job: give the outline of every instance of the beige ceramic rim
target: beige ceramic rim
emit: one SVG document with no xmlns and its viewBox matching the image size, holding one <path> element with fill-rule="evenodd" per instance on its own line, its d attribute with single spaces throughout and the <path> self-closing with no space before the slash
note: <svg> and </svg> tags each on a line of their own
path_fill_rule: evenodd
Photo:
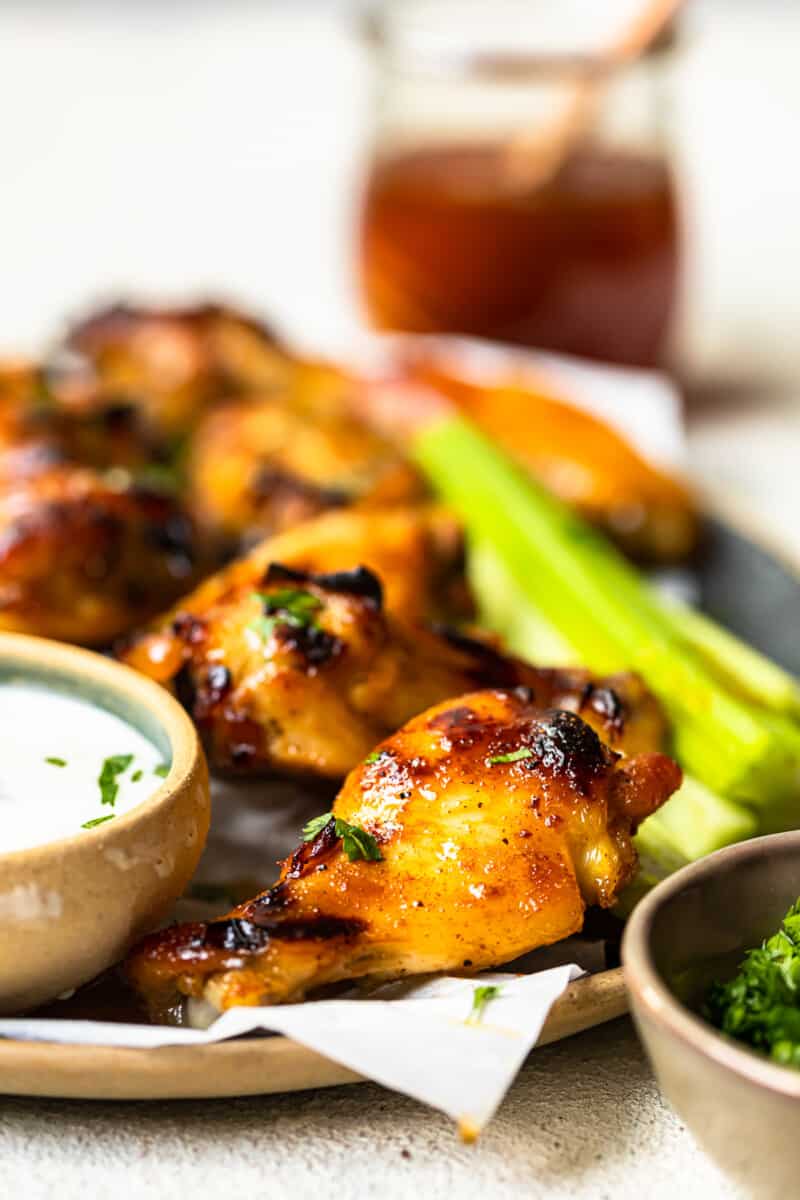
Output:
<svg viewBox="0 0 800 1200">
<path fill-rule="evenodd" d="M 0 1093 L 65 1098 L 114 1100 L 214 1098 L 286 1092 L 364 1082 L 363 1077 L 344 1066 L 280 1035 L 261 1038 L 249 1037 L 210 1045 L 135 1049 L 0 1040 Z M 621 968 L 578 978 L 554 1004 L 537 1044 L 552 1043 L 627 1013 L 627 997 Z"/>
<path fill-rule="evenodd" d="M 5 964 L 0 995 L 0 1011 L 32 1006 L 93 977 L 122 955 L 131 941 L 167 913 L 195 869 L 206 838 L 210 817 L 208 772 L 196 732 L 186 712 L 163 688 L 128 668 L 92 652 L 40 638 L 0 632 L 0 674 L 34 679 L 98 701 L 149 733 L 171 757 L 170 771 L 148 799 L 109 823 L 43 845 L 0 855 L 0 879 L 11 902 L 20 894 L 34 898 L 23 920 L 9 917 L 0 922 L 0 962 Z M 16 975 L 8 972 L 11 964 L 20 964 Z"/>
<path fill-rule="evenodd" d="M 722 1036 L 675 998 L 659 974 L 650 950 L 652 928 L 658 912 L 679 893 L 697 886 L 722 868 L 754 858 L 761 859 L 768 857 L 772 847 L 794 845 L 800 854 L 800 830 L 752 839 L 720 850 L 699 861 L 684 868 L 660 884 L 636 906 L 625 928 L 622 945 L 622 955 L 626 984 L 630 992 L 634 1010 L 639 1007 L 652 1022 L 702 1055 L 751 1082 L 788 1098 L 800 1100 L 800 1074 L 788 1070 Z"/>
</svg>

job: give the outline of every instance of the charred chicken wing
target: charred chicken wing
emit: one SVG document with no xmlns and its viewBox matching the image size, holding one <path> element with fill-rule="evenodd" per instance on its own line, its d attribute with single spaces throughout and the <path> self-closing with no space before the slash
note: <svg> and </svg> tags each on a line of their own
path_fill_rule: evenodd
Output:
<svg viewBox="0 0 800 1200">
<path fill-rule="evenodd" d="M 429 705 L 477 686 L 529 685 L 539 704 L 572 708 L 600 729 L 607 741 L 627 749 L 660 747 L 666 731 L 659 707 L 635 676 L 596 681 L 585 671 L 540 670 L 502 654 L 491 645 L 444 628 L 398 619 L 396 607 L 385 606 L 380 577 L 364 566 L 353 567 L 344 541 L 339 547 L 345 554 L 315 573 L 283 553 L 293 534 L 266 544 L 274 552 L 231 565 L 217 580 L 207 581 L 153 631 L 133 640 L 121 651 L 125 662 L 173 688 L 190 711 L 205 741 L 212 766 L 225 771 L 295 773 L 340 779 L 378 740 Z"/>
<path fill-rule="evenodd" d="M 189 308 L 150 309 L 119 304 L 93 314 L 70 331 L 64 347 L 79 356 L 101 380 L 105 389 L 142 407 L 148 424 L 169 436 L 185 436 L 206 406 L 233 394 L 256 389 L 284 388 L 292 362 L 267 328 L 249 316 L 213 303 Z"/>
<path fill-rule="evenodd" d="M 637 857 L 630 838 L 640 822 L 667 800 L 680 783 L 680 770 L 670 759 L 657 753 L 621 758 L 575 713 L 539 707 L 529 688 L 475 692 L 428 709 L 383 743 L 349 774 L 330 815 L 306 827 L 307 840 L 283 863 L 278 884 L 215 922 L 175 926 L 147 938 L 130 954 L 128 975 L 161 1019 L 188 1007 L 188 1020 L 202 1024 L 227 1007 L 297 1001 L 326 984 L 358 978 L 374 980 L 438 971 L 481 971 L 579 931 L 586 905 L 611 905 L 634 872 Z"/>
<path fill-rule="evenodd" d="M 0 366 L 0 628 L 100 646 L 148 619 L 186 589 L 194 579 L 198 553 L 192 522 L 174 497 L 135 484 L 128 469 L 96 470 L 80 463 L 76 447 L 52 419 L 54 411 L 37 366 L 7 363 Z M 88 425 L 83 428 L 87 437 L 94 437 Z"/>
<path fill-rule="evenodd" d="M 668 562 L 688 556 L 698 540 L 699 521 L 695 503 L 687 487 L 642 458 L 629 442 L 602 420 L 560 399 L 544 378 L 540 391 L 513 381 L 480 386 L 457 377 L 447 369 L 446 361 L 420 351 L 410 353 L 401 364 L 399 380 L 363 390 L 358 399 L 368 419 L 371 411 L 387 431 L 398 420 L 401 429 L 424 417 L 425 406 L 436 406 L 436 396 L 424 397 L 427 389 L 456 406 L 548 489 L 605 531 L 635 558 Z"/>
<path fill-rule="evenodd" d="M 48 462 L 46 449 L 33 445 L 13 451 L 14 469 L 5 461 L 6 473 L 0 492 L 0 628 L 94 645 L 106 644 L 147 618 L 182 591 L 193 578 L 196 551 L 191 523 L 173 499 L 79 466 Z"/>
<path fill-rule="evenodd" d="M 345 412 L 314 411 L 301 403 L 260 396 L 243 398 L 213 410 L 201 421 L 194 438 L 188 464 L 189 502 L 200 525 L 212 535 L 232 545 L 277 533 L 325 510 L 359 503 L 377 505 L 413 501 L 423 496 L 423 484 L 411 466 L 388 441 Z"/>
</svg>

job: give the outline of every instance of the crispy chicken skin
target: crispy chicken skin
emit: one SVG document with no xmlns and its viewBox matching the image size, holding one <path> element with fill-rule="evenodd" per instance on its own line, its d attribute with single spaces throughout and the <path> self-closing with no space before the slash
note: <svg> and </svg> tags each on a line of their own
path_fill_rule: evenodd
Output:
<svg viewBox="0 0 800 1200">
<path fill-rule="evenodd" d="M 193 524 L 176 499 L 136 484 L 127 470 L 97 471 L 77 461 L 77 447 L 52 420 L 54 409 L 42 388 L 39 368 L 24 363 L 0 365 L 0 628 L 102 646 L 144 621 L 171 602 L 195 581 L 198 550 Z M 83 444 L 99 433 L 106 448 L 115 428 L 124 437 L 124 427 L 108 424 L 104 430 L 78 422 L 74 429 Z"/>
<path fill-rule="evenodd" d="M 94 471 L 69 464 L 49 463 L 37 446 L 15 452 L 16 468 L 0 489 L 0 628 L 93 645 L 105 645 L 161 608 L 190 584 L 194 574 L 196 550 L 191 522 L 173 499 L 123 482 L 117 483 Z"/>
<path fill-rule="evenodd" d="M 137 470 L 165 460 L 167 447 L 144 421 L 139 405 L 104 388 L 89 365 L 69 358 L 59 365 L 49 364 L 0 362 L 0 454 L 6 459 L 8 451 L 29 449 L 34 445 L 47 450 L 51 460 L 68 461 L 105 470 L 112 466 Z M 7 465 L 13 465 L 14 459 L 7 459 Z"/>
<path fill-rule="evenodd" d="M 541 391 L 513 383 L 481 387 L 458 378 L 434 354 L 411 352 L 400 362 L 399 382 L 388 383 L 388 391 L 398 389 L 397 408 L 403 413 L 424 403 L 422 397 L 414 398 L 414 386 L 428 385 L 467 415 L 541 483 L 592 522 L 603 528 L 628 553 L 643 560 L 670 561 L 685 558 L 697 544 L 699 524 L 696 506 L 686 486 L 644 460 L 630 444 L 600 419 L 559 399 L 557 389 L 546 390 L 548 381 L 544 378 Z M 368 394 L 367 403 L 380 404 L 379 388 Z"/>
<path fill-rule="evenodd" d="M 117 304 L 93 314 L 70 330 L 63 346 L 89 364 L 106 389 L 143 407 L 148 424 L 169 436 L 185 435 L 208 404 L 237 393 L 285 387 L 292 361 L 267 328 L 258 321 L 231 308 L 209 303 L 189 308 L 150 308 Z"/>
<path fill-rule="evenodd" d="M 388 441 L 345 412 L 315 411 L 303 401 L 277 401 L 274 396 L 253 396 L 233 401 L 209 412 L 197 428 L 188 462 L 189 503 L 203 530 L 230 543 L 247 542 L 277 533 L 323 511 L 355 504 L 383 505 L 420 500 L 425 492 L 421 479 L 408 462 Z"/>
<path fill-rule="evenodd" d="M 122 650 L 122 660 L 172 688 L 187 707 L 203 737 L 212 766 L 218 770 L 254 774 L 277 773 L 340 779 L 385 735 L 429 705 L 477 686 L 529 685 L 539 704 L 572 708 L 598 727 L 609 742 L 627 750 L 661 747 L 666 732 L 657 704 L 634 675 L 598 681 L 582 670 L 541 670 L 502 654 L 493 646 L 443 627 L 402 620 L 384 606 L 380 577 L 346 557 L 333 572 L 312 573 L 272 556 L 268 565 L 242 578 L 239 563 L 222 576 L 232 581 L 212 594 L 208 582 L 152 632 L 134 640 Z"/>
<path fill-rule="evenodd" d="M 259 588 L 271 563 L 277 562 L 304 572 L 329 573 L 364 565 L 380 577 L 385 607 L 413 623 L 428 619 L 462 619 L 472 614 L 471 603 L 463 577 L 463 543 L 459 527 L 450 515 L 435 507 L 395 507 L 386 509 L 350 509 L 325 513 L 277 536 L 260 542 L 247 554 L 236 559 L 204 581 L 136 641 L 146 647 L 150 634 L 168 631 L 176 617 L 189 613 L 196 617 L 231 601 L 235 596 Z"/>
<path fill-rule="evenodd" d="M 214 922 L 175 926 L 147 937 L 129 956 L 126 972 L 162 1020 L 190 996 L 188 1019 L 199 1023 L 232 1006 L 292 1002 L 330 983 L 359 978 L 375 981 L 416 973 L 484 970 L 579 931 L 587 904 L 611 905 L 637 867 L 631 836 L 641 821 L 666 801 L 680 783 L 680 769 L 660 753 L 621 759 L 574 713 L 540 707 L 526 688 L 481 691 L 444 702 L 415 717 L 350 773 L 334 805 L 335 816 L 375 838 L 382 861 L 350 860 L 332 820 L 282 863 L 278 884 Z"/>
</svg>

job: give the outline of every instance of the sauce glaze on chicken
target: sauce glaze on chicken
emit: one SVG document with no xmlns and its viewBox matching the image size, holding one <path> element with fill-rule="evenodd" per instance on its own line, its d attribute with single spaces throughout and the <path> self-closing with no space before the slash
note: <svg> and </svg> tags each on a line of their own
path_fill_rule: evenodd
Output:
<svg viewBox="0 0 800 1200">
<path fill-rule="evenodd" d="M 335 803 L 333 818 L 282 863 L 278 884 L 216 921 L 175 926 L 150 936 L 133 949 L 126 973 L 160 1019 L 178 1013 L 189 998 L 189 1019 L 202 1024 L 229 1006 L 295 1002 L 327 984 L 357 978 L 378 979 L 438 971 L 481 971 L 579 931 L 587 905 L 611 906 L 634 872 L 637 860 L 631 838 L 641 820 L 663 804 L 680 783 L 680 769 L 660 752 L 620 757 L 577 714 L 538 705 L 531 688 L 521 688 L 484 690 L 445 701 L 413 718 L 350 773 Z M 374 837 L 381 861 L 350 857 L 336 828 L 336 817 Z"/>
</svg>

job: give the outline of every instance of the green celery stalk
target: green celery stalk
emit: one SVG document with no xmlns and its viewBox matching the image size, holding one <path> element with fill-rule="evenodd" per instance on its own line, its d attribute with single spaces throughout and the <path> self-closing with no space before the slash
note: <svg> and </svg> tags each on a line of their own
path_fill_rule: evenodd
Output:
<svg viewBox="0 0 800 1200">
<path fill-rule="evenodd" d="M 703 854 L 753 835 L 756 831 L 756 819 L 747 809 L 731 800 L 716 795 L 695 779 L 687 777 L 664 811 L 669 819 L 660 819 L 657 813 L 644 822 L 637 836 L 637 846 L 644 859 L 665 874 Z M 579 661 L 575 650 L 530 602 L 490 545 L 482 543 L 469 548 L 468 572 L 479 606 L 481 620 L 501 634 L 509 648 L 522 657 L 546 665 L 563 665 Z"/>
<path fill-rule="evenodd" d="M 672 848 L 676 854 L 685 856 L 688 861 L 693 861 L 727 845 L 752 837 L 759 831 L 755 815 L 739 804 L 713 792 L 692 776 L 686 775 L 678 791 L 670 798 L 669 803 L 647 818 L 636 835 L 638 844 L 653 853 L 654 848 L 665 845 Z"/>
<path fill-rule="evenodd" d="M 538 607 L 531 603 L 490 544 L 477 542 L 470 545 L 467 560 L 467 574 L 472 592 L 478 602 L 479 618 L 484 626 L 499 633 L 508 649 L 521 657 L 543 666 L 580 665 L 580 657 L 577 651 L 556 627 L 544 617 Z"/>
<path fill-rule="evenodd" d="M 472 539 L 491 546 L 522 594 L 574 648 L 582 661 L 600 673 L 624 668 L 638 670 L 663 702 L 673 722 L 676 755 L 683 766 L 713 792 L 767 806 L 776 798 L 783 799 L 796 781 L 796 765 L 781 733 L 764 720 L 758 709 L 730 693 L 708 669 L 703 659 L 687 644 L 641 577 L 610 544 L 528 477 L 463 417 L 451 416 L 425 428 L 415 439 L 414 456 L 440 493 L 462 518 Z"/>
<path fill-rule="evenodd" d="M 664 602 L 664 612 L 683 639 L 697 651 L 724 682 L 736 692 L 755 703 L 796 717 L 800 715 L 800 686 L 795 678 L 772 661 L 703 614 L 682 605 Z"/>
</svg>

